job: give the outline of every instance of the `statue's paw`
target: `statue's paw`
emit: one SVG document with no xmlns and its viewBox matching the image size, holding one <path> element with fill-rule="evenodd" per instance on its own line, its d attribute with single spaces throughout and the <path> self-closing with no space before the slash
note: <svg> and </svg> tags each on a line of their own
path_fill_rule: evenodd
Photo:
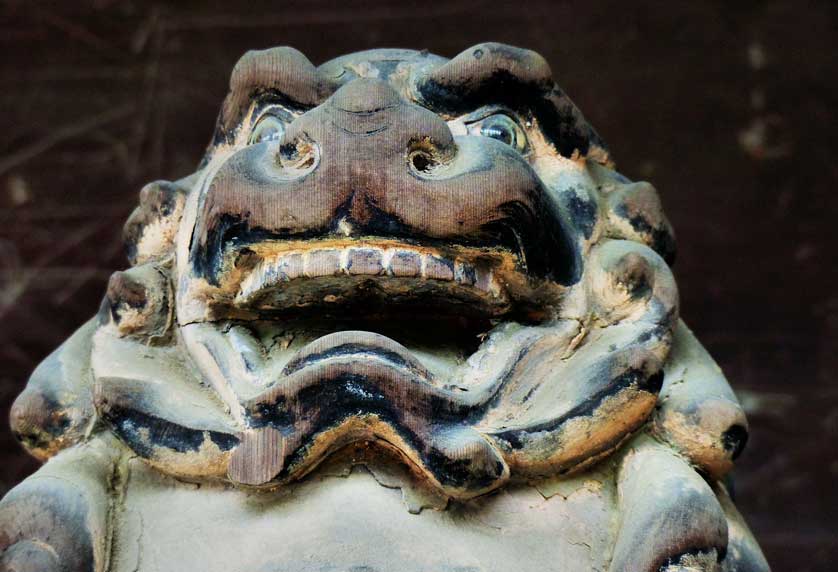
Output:
<svg viewBox="0 0 838 572">
<path fill-rule="evenodd" d="M 52 547 L 36 541 L 22 540 L 8 547 L 0 558 L 0 571 L 5 572 L 58 572 L 62 570 L 58 555 Z"/>
<path fill-rule="evenodd" d="M 90 529 L 88 516 L 90 511 L 86 496 L 80 487 L 62 480 L 51 478 L 37 478 L 26 481 L 11 491 L 0 503 L 0 572 L 85 572 L 94 570 L 93 533 Z"/>
<path fill-rule="evenodd" d="M 720 369 L 683 322 L 679 322 L 675 332 L 672 353 L 665 369 L 665 376 L 658 406 L 652 422 L 652 431 L 660 439 L 672 445 L 704 473 L 715 479 L 720 479 L 732 469 L 735 460 L 745 447 L 748 437 L 748 424 L 743 410 Z"/>
<path fill-rule="evenodd" d="M 7 493 L 0 503 L 0 572 L 43 572 L 101 572 L 107 559 L 108 517 L 111 495 L 119 480 L 115 480 L 116 440 L 108 437 L 93 439 L 86 443 L 69 448 L 59 453 L 34 474 Z"/>
<path fill-rule="evenodd" d="M 719 562 L 727 552 L 728 530 L 724 512 L 712 489 L 686 461 L 667 447 L 643 436 L 631 444 L 622 460 L 618 475 L 620 523 L 618 535 L 609 572 L 669 572 L 684 571 L 719 572 Z"/>
</svg>

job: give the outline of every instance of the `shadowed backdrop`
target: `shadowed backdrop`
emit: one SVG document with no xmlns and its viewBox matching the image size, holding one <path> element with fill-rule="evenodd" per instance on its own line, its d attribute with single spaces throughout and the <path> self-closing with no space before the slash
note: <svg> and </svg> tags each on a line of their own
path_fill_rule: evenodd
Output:
<svg viewBox="0 0 838 572">
<path fill-rule="evenodd" d="M 735 471 L 737 500 L 776 572 L 833 572 L 838 554 L 838 399 L 838 305 L 835 218 L 838 213 L 838 143 L 835 132 L 838 116 L 838 11 L 827 2 L 633 2 L 498 2 L 463 0 L 412 2 L 299 0 L 238 3 L 81 0 L 70 2 L 6 1 L 0 9 L 0 281 L 0 406 L 4 414 L 36 364 L 96 311 L 110 273 L 127 265 L 120 240 L 122 224 L 136 203 L 140 186 L 153 179 L 174 179 L 193 171 L 209 139 L 233 64 L 248 49 L 291 44 L 317 64 L 346 52 L 378 47 L 424 48 L 449 58 L 477 42 L 492 40 L 534 49 L 549 59 L 556 79 L 609 144 L 620 170 L 631 178 L 651 181 L 658 189 L 677 234 L 679 253 L 675 269 L 682 297 L 682 315 L 723 368 L 749 413 L 751 440 Z M 0 430 L 0 495 L 37 468 L 7 430 Z"/>
</svg>

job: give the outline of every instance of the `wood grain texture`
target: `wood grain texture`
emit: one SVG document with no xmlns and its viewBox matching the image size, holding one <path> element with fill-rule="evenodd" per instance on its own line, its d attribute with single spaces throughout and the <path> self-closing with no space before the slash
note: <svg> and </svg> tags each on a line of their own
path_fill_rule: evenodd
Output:
<svg viewBox="0 0 838 572">
<path fill-rule="evenodd" d="M 111 270 L 125 266 L 118 239 L 121 224 L 135 204 L 136 190 L 148 180 L 186 175 L 206 143 L 230 67 L 246 48 L 284 43 L 298 47 L 316 63 L 351 50 L 390 44 L 429 49 L 450 56 L 486 37 L 535 48 L 553 63 L 553 72 L 616 152 L 617 164 L 630 176 L 655 180 L 681 244 L 677 267 L 684 315 L 738 389 L 749 412 L 752 439 L 737 468 L 737 500 L 777 570 L 831 570 L 835 559 L 833 482 L 838 460 L 823 444 L 836 435 L 838 402 L 833 377 L 838 346 L 838 305 L 833 294 L 836 270 L 830 261 L 833 238 L 831 215 L 836 211 L 834 149 L 829 127 L 835 123 L 834 10 L 820 3 L 802 10 L 790 2 L 743 6 L 677 4 L 664 11 L 643 2 L 626 12 L 614 5 L 578 9 L 536 2 L 525 13 L 514 4 L 459 2 L 431 5 L 338 6 L 323 2 L 252 5 L 244 15 L 227 6 L 145 3 L 76 3 L 70 6 L 10 2 L 3 6 L 2 120 L 2 308 L 7 323 L 0 348 L 5 363 L 2 392 L 9 404 L 33 366 L 94 311 Z M 5 433 L 4 485 L 10 486 L 34 468 Z"/>
</svg>

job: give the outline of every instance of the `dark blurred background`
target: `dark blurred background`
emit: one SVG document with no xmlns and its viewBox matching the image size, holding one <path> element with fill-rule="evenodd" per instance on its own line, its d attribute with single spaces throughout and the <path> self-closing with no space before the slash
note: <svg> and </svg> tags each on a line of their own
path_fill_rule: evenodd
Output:
<svg viewBox="0 0 838 572">
<path fill-rule="evenodd" d="M 120 241 L 121 227 L 147 180 L 180 178 L 194 169 L 208 139 L 234 63 L 246 49 L 292 44 L 317 64 L 345 52 L 377 47 L 425 48 L 449 57 L 478 42 L 492 40 L 536 49 L 551 62 L 555 76 L 610 145 L 619 168 L 631 178 L 651 180 L 659 190 L 680 242 L 677 270 L 684 317 L 719 362 L 748 410 L 752 437 L 736 469 L 737 500 L 776 572 L 834 572 L 838 567 L 838 405 L 838 265 L 834 227 L 838 212 L 836 10 L 834 2 L 617 2 L 343 1 L 153 2 L 106 0 L 39 2 L 3 2 L 0 18 L 0 303 L 0 405 L 5 412 L 36 364 L 96 311 L 108 274 L 126 265 Z M 0 495 L 36 468 L 7 431 L 0 431 Z"/>
</svg>

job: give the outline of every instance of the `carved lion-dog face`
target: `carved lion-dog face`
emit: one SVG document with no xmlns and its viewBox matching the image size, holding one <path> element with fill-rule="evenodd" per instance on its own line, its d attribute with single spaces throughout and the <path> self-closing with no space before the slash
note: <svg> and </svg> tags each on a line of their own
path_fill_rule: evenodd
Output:
<svg viewBox="0 0 838 572">
<path fill-rule="evenodd" d="M 497 44 L 481 44 L 449 60 L 421 52 L 383 49 L 349 55 L 315 67 L 297 50 L 280 48 L 248 53 L 236 64 L 211 145 L 198 172 L 182 181 L 147 185 L 126 230 L 133 268 L 112 278 L 101 329 L 114 339 L 142 341 L 189 357 L 181 366 L 214 390 L 217 416 L 211 423 L 205 409 L 187 412 L 172 399 L 120 388 L 107 363 L 98 366 L 97 407 L 119 436 L 144 457 L 171 473 L 213 475 L 246 485 L 276 485 L 301 477 L 325 458 L 353 443 L 370 442 L 389 452 L 449 497 L 468 498 L 495 489 L 511 478 L 529 478 L 576 470 L 611 452 L 645 421 L 655 404 L 677 314 L 677 294 L 667 263 L 673 255 L 673 238 L 653 188 L 613 172 L 603 143 L 554 81 L 545 59 L 532 52 Z"/>
</svg>

